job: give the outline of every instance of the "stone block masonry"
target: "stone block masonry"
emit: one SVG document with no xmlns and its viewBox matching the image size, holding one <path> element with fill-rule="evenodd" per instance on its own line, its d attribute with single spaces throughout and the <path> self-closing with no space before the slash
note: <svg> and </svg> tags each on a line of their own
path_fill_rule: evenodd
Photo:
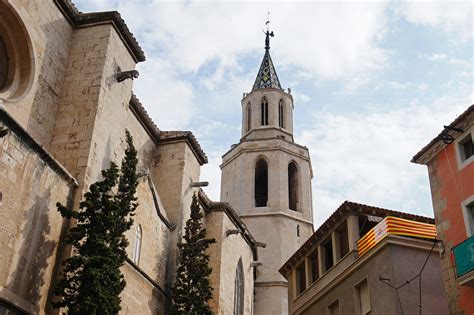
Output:
<svg viewBox="0 0 474 315">
<path fill-rule="evenodd" d="M 43 314 L 47 304 L 49 287 L 53 278 L 55 262 L 58 258 L 58 250 L 60 235 L 64 230 L 67 224 L 56 209 L 56 202 L 71 204 L 73 190 L 77 185 L 75 179 L 58 163 L 11 118 L 4 110 L 0 107 L 0 124 L 8 128 L 9 132 L 6 136 L 0 139 L 0 192 L 2 196 L 0 207 L 0 271 L 0 298 L 10 301 L 25 311 L 36 314 Z"/>
</svg>

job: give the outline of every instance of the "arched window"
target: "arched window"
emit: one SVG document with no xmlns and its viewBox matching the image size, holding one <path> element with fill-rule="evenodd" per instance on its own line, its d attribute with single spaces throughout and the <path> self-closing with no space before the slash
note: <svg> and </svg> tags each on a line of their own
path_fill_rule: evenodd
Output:
<svg viewBox="0 0 474 315">
<path fill-rule="evenodd" d="M 292 210 L 297 211 L 298 209 L 298 192 L 299 188 L 298 177 L 298 170 L 295 162 L 291 162 L 288 166 L 288 189 L 289 205 L 289 209 Z"/>
<path fill-rule="evenodd" d="M 5 86 L 7 82 L 8 76 L 9 58 L 6 45 L 2 37 L 0 35 L 0 90 L 2 90 Z"/>
<path fill-rule="evenodd" d="M 247 108 L 247 131 L 250 131 L 251 127 L 251 105 L 252 104 L 248 103 Z"/>
<path fill-rule="evenodd" d="M 141 225 L 138 225 L 137 229 L 136 229 L 134 246 L 134 250 L 132 260 L 137 266 L 139 263 L 141 251 L 142 235 L 142 229 Z"/>
<path fill-rule="evenodd" d="M 261 111 L 261 125 L 268 125 L 268 103 L 265 97 L 264 96 L 262 100 Z"/>
<path fill-rule="evenodd" d="M 284 107 L 283 100 L 280 100 L 279 105 L 279 127 L 284 128 Z"/>
<path fill-rule="evenodd" d="M 244 313 L 244 274 L 243 269 L 242 260 L 240 257 L 236 270 L 235 280 L 234 291 L 234 315 L 243 315 Z"/>
<path fill-rule="evenodd" d="M 266 161 L 262 158 L 257 161 L 255 169 L 255 201 L 256 207 L 266 207 L 268 199 L 268 167 Z"/>
<path fill-rule="evenodd" d="M 33 51 L 28 30 L 23 20 L 18 13 L 8 1 L 0 1 L 0 89 L 0 99 L 12 99 L 20 96 L 31 87 L 30 81 L 33 77 L 33 63 L 37 56 L 33 56 Z"/>
</svg>

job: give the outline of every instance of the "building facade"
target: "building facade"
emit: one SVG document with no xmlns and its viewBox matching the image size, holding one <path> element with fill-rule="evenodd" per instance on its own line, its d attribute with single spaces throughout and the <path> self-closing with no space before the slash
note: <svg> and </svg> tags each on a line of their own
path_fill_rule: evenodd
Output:
<svg viewBox="0 0 474 315">
<path fill-rule="evenodd" d="M 270 32 L 267 31 L 265 53 L 251 92 L 245 93 L 241 102 L 242 110 L 242 138 L 222 158 L 221 200 L 230 203 L 256 239 L 266 244 L 266 248 L 259 249 L 259 264 L 255 286 L 255 314 L 287 314 L 288 310 L 287 292 L 288 283 L 278 272 L 279 267 L 313 233 L 311 189 L 312 171 L 308 149 L 295 143 L 293 137 L 293 96 L 282 89 L 271 58 L 269 43 Z"/>
<path fill-rule="evenodd" d="M 443 265 L 444 286 L 448 297 L 450 314 L 474 314 L 474 146 L 473 142 L 474 136 L 474 105 L 472 105 L 445 129 L 418 153 L 413 157 L 412 162 L 423 165 L 427 165 L 430 183 L 433 207 L 437 228 L 438 237 L 442 241 L 441 254 Z"/>
<path fill-rule="evenodd" d="M 447 302 L 442 286 L 441 265 L 436 244 L 433 240 L 436 234 L 433 219 L 346 201 L 305 242 L 280 269 L 281 274 L 288 280 L 289 286 L 288 296 L 289 306 L 289 314 L 357 314 L 419 314 L 421 304 L 422 314 L 448 314 Z"/>
<path fill-rule="evenodd" d="M 78 210 L 80 201 L 90 185 L 100 179 L 101 170 L 107 168 L 112 160 L 119 164 L 125 148 L 125 129 L 131 133 L 138 153 L 140 176 L 137 194 L 139 204 L 134 217 L 134 224 L 126 235 L 129 241 L 128 258 L 122 269 L 127 285 L 121 296 L 122 314 L 165 314 L 169 301 L 176 263 L 176 244 L 181 238 L 185 223 L 188 218 L 193 194 L 197 194 L 205 216 L 207 234 L 217 240 L 209 249 L 210 264 L 213 269 L 210 281 L 214 288 L 214 297 L 210 303 L 215 314 L 252 314 L 254 306 L 254 281 L 256 276 L 257 242 L 234 210 L 228 204 L 210 201 L 199 188 L 200 167 L 208 161 L 206 155 L 190 131 L 161 131 L 153 122 L 138 99 L 132 92 L 132 78 L 136 78 L 135 65 L 145 60 L 145 55 L 118 12 L 81 13 L 69 0 L 6 0 L 0 2 L 0 314 L 59 314 L 51 306 L 51 289 L 58 279 L 62 261 L 71 254 L 71 249 L 63 244 L 64 233 L 75 223 L 61 217 L 56 207 L 57 202 Z"/>
</svg>

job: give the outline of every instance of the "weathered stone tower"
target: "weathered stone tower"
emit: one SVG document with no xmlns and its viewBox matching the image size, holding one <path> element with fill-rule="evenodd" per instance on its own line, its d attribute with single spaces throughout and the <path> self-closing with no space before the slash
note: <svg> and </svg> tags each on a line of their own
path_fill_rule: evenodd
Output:
<svg viewBox="0 0 474 315">
<path fill-rule="evenodd" d="M 242 108 L 242 139 L 223 155 L 222 168 L 221 200 L 231 203 L 256 239 L 267 244 L 266 248 L 259 250 L 259 260 L 263 264 L 258 267 L 255 285 L 255 314 L 288 314 L 287 281 L 277 272 L 281 266 L 302 244 L 313 233 L 311 187 L 312 171 L 308 149 L 295 143 L 293 137 L 293 98 L 289 89 L 287 93 L 282 89 L 269 52 L 269 40 L 273 33 L 267 30 L 266 37 L 265 54 L 251 92 L 245 93 L 241 102 Z"/>
</svg>

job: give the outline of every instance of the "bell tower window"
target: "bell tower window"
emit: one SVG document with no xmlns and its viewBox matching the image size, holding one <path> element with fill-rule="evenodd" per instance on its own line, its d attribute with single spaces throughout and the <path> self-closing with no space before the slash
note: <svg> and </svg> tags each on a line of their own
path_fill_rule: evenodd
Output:
<svg viewBox="0 0 474 315">
<path fill-rule="evenodd" d="M 0 90 L 1 90 L 6 86 L 8 75 L 9 58 L 6 45 L 2 37 L 0 35 Z"/>
<path fill-rule="evenodd" d="M 268 125 L 268 103 L 265 97 L 264 96 L 262 100 L 261 111 L 261 125 Z"/>
<path fill-rule="evenodd" d="M 292 210 L 297 211 L 298 209 L 298 192 L 299 188 L 298 177 L 298 170 L 295 162 L 291 162 L 288 166 L 288 191 L 289 205 L 289 209 Z"/>
<path fill-rule="evenodd" d="M 279 105 L 279 127 L 284 128 L 284 107 L 283 100 L 280 100 Z"/>
<path fill-rule="evenodd" d="M 268 199 L 268 169 L 267 162 L 263 159 L 259 159 L 256 164 L 255 171 L 255 203 L 256 207 L 266 207 Z"/>
<path fill-rule="evenodd" d="M 250 131 L 251 127 L 251 105 L 249 102 L 247 105 L 247 131 Z"/>
</svg>

